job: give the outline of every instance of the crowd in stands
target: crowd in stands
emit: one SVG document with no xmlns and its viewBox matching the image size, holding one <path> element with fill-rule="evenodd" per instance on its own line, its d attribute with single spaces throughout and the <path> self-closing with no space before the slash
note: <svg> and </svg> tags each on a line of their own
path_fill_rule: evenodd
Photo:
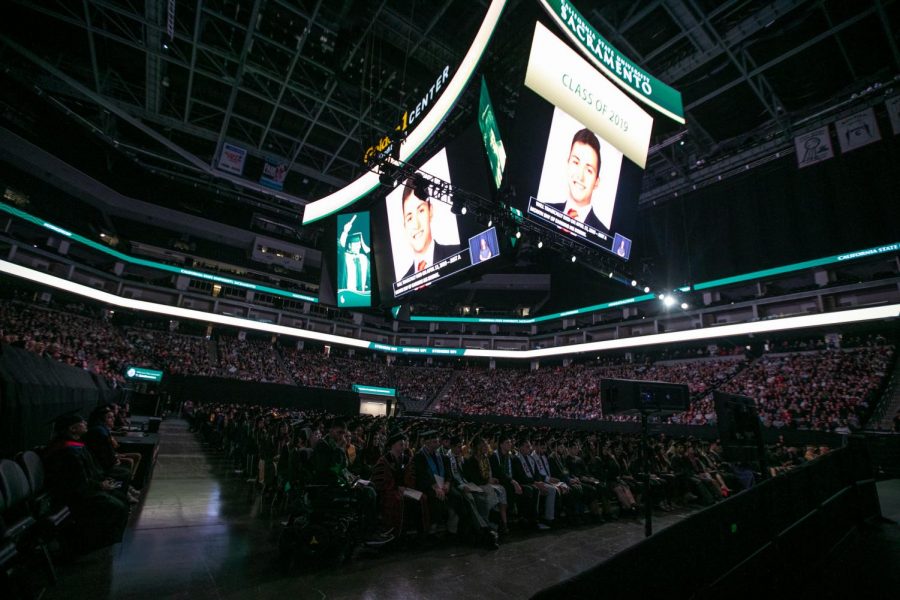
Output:
<svg viewBox="0 0 900 600">
<path fill-rule="evenodd" d="M 845 337 L 840 349 L 830 348 L 823 338 L 777 340 L 766 344 L 767 353 L 756 359 L 728 350 L 725 356 L 701 357 L 709 351 L 685 349 L 684 358 L 672 360 L 675 351 L 668 349 L 665 355 L 632 357 L 633 362 L 610 356 L 587 364 L 544 365 L 535 370 L 512 367 L 492 369 L 471 365 L 459 367 L 389 364 L 382 355 L 355 356 L 318 349 L 301 350 L 267 340 L 218 332 L 213 347 L 205 337 L 185 335 L 162 328 L 115 327 L 103 310 L 92 316 L 88 306 L 65 307 L 66 312 L 15 301 L 0 302 L 0 340 L 99 374 L 115 383 L 121 383 L 126 366 L 135 365 L 161 369 L 171 374 L 212 376 L 349 391 L 354 383 L 395 388 L 400 396 L 423 408 L 436 398 L 434 409 L 443 413 L 467 415 L 499 415 L 542 418 L 631 420 L 637 417 L 602 415 L 599 384 L 602 378 L 632 379 L 687 384 L 692 398 L 689 410 L 666 417 L 671 424 L 702 425 L 715 423 L 712 390 L 749 396 L 756 399 L 761 420 L 766 426 L 847 432 L 864 425 L 894 357 L 894 346 L 879 336 Z"/>
<path fill-rule="evenodd" d="M 113 382 L 121 382 L 131 351 L 127 341 L 116 328 L 109 323 L 100 319 L 81 316 L 73 313 L 35 308 L 19 302 L 1 302 L 0 307 L 0 339 L 5 343 L 18 346 L 35 353 L 45 355 L 64 363 L 96 373 Z"/>
<path fill-rule="evenodd" d="M 271 341 L 263 340 L 240 339 L 226 335 L 219 335 L 217 342 L 217 351 L 219 367 L 217 372 L 218 376 L 234 378 L 245 381 L 255 381 L 284 384 L 291 383 L 290 377 L 282 366 L 275 347 Z"/>
<path fill-rule="evenodd" d="M 157 368 L 170 374 L 212 376 L 217 372 L 210 358 L 206 338 L 195 336 L 183 335 L 167 331 L 132 328 L 125 328 L 125 334 L 132 347 L 138 365 Z"/>
<path fill-rule="evenodd" d="M 333 352 L 329 354 L 282 348 L 281 352 L 292 378 L 298 385 L 340 390 L 350 390 L 353 384 L 362 384 L 385 387 L 396 388 L 401 397 L 414 401 L 431 400 L 443 387 L 452 376 L 452 369 L 439 367 L 389 365 L 372 357 L 356 357 L 340 356 Z"/>
<path fill-rule="evenodd" d="M 460 375 L 440 400 L 440 411 L 448 413 L 477 414 L 496 414 L 527 417 L 583 419 L 592 420 L 602 418 L 600 395 L 600 379 L 605 378 L 630 379 L 686 384 L 693 395 L 704 394 L 731 377 L 747 363 L 740 360 L 708 359 L 691 361 L 678 364 L 621 363 L 614 365 L 593 366 L 574 364 L 567 367 L 552 367 L 535 370 L 470 368 Z"/>
<path fill-rule="evenodd" d="M 124 382 L 122 373 L 127 366 L 134 365 L 163 370 L 168 374 L 210 376 L 349 391 L 354 383 L 396 388 L 400 396 L 415 402 L 429 401 L 447 383 L 453 372 L 448 368 L 417 366 L 391 366 L 370 356 L 360 358 L 324 353 L 320 350 L 301 350 L 258 339 L 243 339 L 223 333 L 215 339 L 215 361 L 210 353 L 209 342 L 204 336 L 186 335 L 167 330 L 169 325 L 154 321 L 138 321 L 121 328 L 113 325 L 100 314 L 94 314 L 84 305 L 67 305 L 58 310 L 34 306 L 18 301 L 0 301 L 0 340 L 96 373 L 117 384 Z"/>
<path fill-rule="evenodd" d="M 724 386 L 724 391 L 755 398 L 760 417 L 765 425 L 775 427 L 793 427 L 844 432 L 859 429 L 866 418 L 893 358 L 894 346 L 882 344 L 875 344 L 852 349 L 833 349 L 778 355 L 765 355 Z"/>
</svg>

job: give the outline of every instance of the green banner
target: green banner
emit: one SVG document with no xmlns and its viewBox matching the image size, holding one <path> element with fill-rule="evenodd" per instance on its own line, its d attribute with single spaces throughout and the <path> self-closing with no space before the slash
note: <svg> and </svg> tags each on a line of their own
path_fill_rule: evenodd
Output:
<svg viewBox="0 0 900 600">
<path fill-rule="evenodd" d="M 635 64 L 600 35 L 568 0 L 540 0 L 541 5 L 590 61 L 623 89 L 637 99 L 681 124 L 685 123 L 683 104 L 680 92 L 660 81 Z"/>
<path fill-rule="evenodd" d="M 372 287 L 370 216 L 368 212 L 355 213 L 338 215 L 337 220 L 338 237 L 336 246 L 337 250 L 337 305 L 342 308 L 363 307 L 371 307 Z"/>
<path fill-rule="evenodd" d="M 497 188 L 501 186 L 503 173 L 506 162 L 506 154 L 500 134 L 484 76 L 482 76 L 481 83 L 479 105 L 479 116 L 478 121 L 491 170 L 492 178 Z"/>
</svg>

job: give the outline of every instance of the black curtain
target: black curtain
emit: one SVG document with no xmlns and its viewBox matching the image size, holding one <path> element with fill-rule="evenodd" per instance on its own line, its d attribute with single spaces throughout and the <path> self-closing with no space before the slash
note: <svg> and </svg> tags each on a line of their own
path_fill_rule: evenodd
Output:
<svg viewBox="0 0 900 600">
<path fill-rule="evenodd" d="M 10 457 L 17 452 L 48 443 L 52 430 L 52 420 L 61 414 L 70 411 L 79 411 L 86 416 L 104 400 L 105 396 L 92 375 L 88 372 L 30 352 L 4 344 L 0 346 L 0 457 Z"/>
</svg>

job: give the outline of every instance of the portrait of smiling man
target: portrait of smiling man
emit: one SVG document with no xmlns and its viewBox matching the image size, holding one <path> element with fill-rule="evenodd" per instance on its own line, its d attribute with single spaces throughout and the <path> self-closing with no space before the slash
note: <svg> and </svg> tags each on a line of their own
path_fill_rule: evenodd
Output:
<svg viewBox="0 0 900 600">
<path fill-rule="evenodd" d="M 547 206 L 589 226 L 602 230 L 606 229 L 593 211 L 593 195 L 600 182 L 599 174 L 601 165 L 600 142 L 596 135 L 586 128 L 582 128 L 574 134 L 570 147 L 565 170 L 567 197 L 564 202 L 546 202 Z"/>
<path fill-rule="evenodd" d="M 434 214 L 431 198 L 421 198 L 417 195 L 415 183 L 412 178 L 405 183 L 402 199 L 402 208 L 403 230 L 413 256 L 412 264 L 403 277 L 404 279 L 459 252 L 461 248 L 457 245 L 444 245 L 436 242 L 433 235 L 432 222 Z"/>
</svg>

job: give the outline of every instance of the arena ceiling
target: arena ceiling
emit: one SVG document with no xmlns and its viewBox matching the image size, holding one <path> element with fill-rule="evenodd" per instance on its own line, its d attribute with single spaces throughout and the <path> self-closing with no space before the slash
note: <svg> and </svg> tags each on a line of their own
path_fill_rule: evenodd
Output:
<svg viewBox="0 0 900 600">
<path fill-rule="evenodd" d="M 447 64 L 455 66 L 463 56 L 485 12 L 488 0 L 81 0 L 10 0 L 3 5 L 0 46 L 5 78 L 27 93 L 41 95 L 64 116 L 105 137 L 145 166 L 186 177 L 210 178 L 207 170 L 225 141 L 243 145 L 256 160 L 277 156 L 291 163 L 285 190 L 291 201 L 302 205 L 346 184 L 360 174 L 363 149 L 388 130 Z M 680 190 L 789 149 L 792 135 L 853 104 L 863 103 L 898 84 L 900 13 L 897 0 L 866 2 L 791 0 L 690 0 L 593 2 L 573 0 L 573 4 L 618 48 L 658 78 L 681 91 L 686 109 L 686 126 L 657 115 L 642 202 L 659 201 Z M 500 119 L 512 124 L 526 60 L 530 24 L 540 11 L 535 0 L 512 0 L 480 69 L 497 91 Z M 470 116 L 477 94 L 466 93 L 445 127 L 447 133 Z M 2 98 L 7 115 L 25 110 L 8 91 Z M 169 6 L 175 6 L 172 36 L 166 31 Z"/>
</svg>

